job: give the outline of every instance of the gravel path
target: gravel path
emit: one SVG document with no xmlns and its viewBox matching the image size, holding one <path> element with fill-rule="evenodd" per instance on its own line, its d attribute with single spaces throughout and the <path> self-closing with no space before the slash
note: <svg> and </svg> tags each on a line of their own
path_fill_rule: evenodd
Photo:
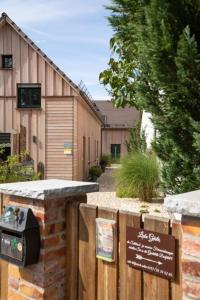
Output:
<svg viewBox="0 0 200 300">
<path fill-rule="evenodd" d="M 98 182 L 100 186 L 100 191 L 95 193 L 91 193 L 87 195 L 88 199 L 87 203 L 89 204 L 96 205 L 101 207 L 105 207 L 134 212 L 142 212 L 146 211 L 152 215 L 161 216 L 169 216 L 167 212 L 164 209 L 163 204 L 157 203 L 152 203 L 142 202 L 137 198 L 120 198 L 116 197 L 116 193 L 115 192 L 116 188 L 113 176 L 113 174 L 117 167 L 115 164 L 113 167 L 107 168 L 105 173 L 99 178 Z"/>
<path fill-rule="evenodd" d="M 120 166 L 118 165 L 112 165 L 112 167 L 106 168 L 106 170 L 101 176 L 98 180 L 99 186 L 99 191 L 102 192 L 115 192 L 116 190 L 115 182 L 114 178 L 114 174 L 117 169 Z"/>
</svg>

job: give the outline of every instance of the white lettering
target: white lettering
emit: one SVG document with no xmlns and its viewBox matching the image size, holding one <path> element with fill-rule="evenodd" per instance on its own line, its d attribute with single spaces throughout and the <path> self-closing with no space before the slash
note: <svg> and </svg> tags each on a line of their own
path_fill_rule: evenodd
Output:
<svg viewBox="0 0 200 300">
<path fill-rule="evenodd" d="M 143 240 L 144 240 L 144 239 L 149 241 L 147 242 L 159 242 L 160 244 L 160 237 L 155 235 L 154 233 L 147 234 L 143 231 L 140 231 L 138 235 L 138 240 L 139 238 Z"/>
</svg>

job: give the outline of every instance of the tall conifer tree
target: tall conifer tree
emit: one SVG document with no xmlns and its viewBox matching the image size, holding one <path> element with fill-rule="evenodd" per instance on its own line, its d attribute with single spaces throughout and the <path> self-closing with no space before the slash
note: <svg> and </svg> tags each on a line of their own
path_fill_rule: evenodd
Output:
<svg viewBox="0 0 200 300">
<path fill-rule="evenodd" d="M 112 0 L 112 5 L 108 8 L 111 12 L 109 22 L 114 30 L 114 34 L 110 42 L 113 55 L 108 64 L 109 68 L 100 74 L 100 80 L 108 89 L 116 107 L 129 105 L 151 113 L 153 123 L 157 133 L 157 137 L 153 143 L 153 147 L 162 162 L 162 178 L 164 190 L 169 193 L 180 193 L 200 188 L 200 7 L 199 0 Z"/>
</svg>

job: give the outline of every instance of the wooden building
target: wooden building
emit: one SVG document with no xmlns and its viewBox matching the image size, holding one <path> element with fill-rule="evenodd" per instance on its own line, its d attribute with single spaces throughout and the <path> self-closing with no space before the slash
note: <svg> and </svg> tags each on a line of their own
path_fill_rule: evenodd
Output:
<svg viewBox="0 0 200 300">
<path fill-rule="evenodd" d="M 35 169 L 42 165 L 44 166 L 44 177 L 49 179 L 53 178 L 81 180 L 87 178 L 89 167 L 97 164 L 100 156 L 102 118 L 95 106 L 83 91 L 70 80 L 33 42 L 4 12 L 0 19 L 0 144 L 6 145 L 6 153 L 18 153 L 25 149 L 34 162 Z"/>
<path fill-rule="evenodd" d="M 127 153 L 127 149 L 126 142 L 129 137 L 129 132 L 130 128 L 134 127 L 139 120 L 140 116 L 139 112 L 134 108 L 124 107 L 126 108 L 114 108 L 111 101 L 100 101 L 95 101 L 95 102 L 99 110 L 104 118 L 104 123 L 102 126 L 102 154 L 110 154 L 113 160 L 117 161 Z"/>
</svg>

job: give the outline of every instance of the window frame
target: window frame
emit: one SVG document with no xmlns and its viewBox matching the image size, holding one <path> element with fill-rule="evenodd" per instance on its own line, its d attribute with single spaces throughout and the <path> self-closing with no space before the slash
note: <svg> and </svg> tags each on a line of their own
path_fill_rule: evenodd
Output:
<svg viewBox="0 0 200 300">
<path fill-rule="evenodd" d="M 20 109 L 41 109 L 41 97 L 42 99 L 41 92 L 41 84 L 39 83 L 18 83 L 17 86 L 17 108 Z M 39 89 L 39 104 L 33 104 L 33 96 L 32 94 L 29 100 L 30 103 L 28 104 L 22 105 L 22 99 L 20 99 L 20 94 L 21 94 L 20 90 L 22 89 L 29 89 L 29 94 L 30 92 L 30 88 L 31 90 L 35 89 Z M 30 97 L 30 94 L 29 95 Z"/>
<path fill-rule="evenodd" d="M 2 69 L 8 70 L 12 70 L 13 68 L 13 55 L 11 54 L 3 54 L 1 57 L 1 65 Z M 10 67 L 6 67 L 5 64 L 5 60 L 6 56 L 8 58 L 9 56 L 12 60 L 12 66 Z"/>
<path fill-rule="evenodd" d="M 121 158 L 121 156 L 122 144 L 118 144 L 114 143 L 116 144 L 110 144 L 110 150 L 111 158 L 115 160 L 116 161 Z M 112 152 L 112 148 L 114 148 L 114 147 L 118 148 L 119 151 L 115 153 Z"/>
</svg>

